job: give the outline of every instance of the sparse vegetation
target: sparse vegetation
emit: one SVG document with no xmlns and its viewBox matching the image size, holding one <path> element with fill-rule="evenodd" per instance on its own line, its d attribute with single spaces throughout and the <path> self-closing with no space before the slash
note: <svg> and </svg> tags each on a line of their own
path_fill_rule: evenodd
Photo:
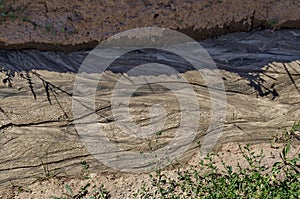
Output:
<svg viewBox="0 0 300 199">
<path fill-rule="evenodd" d="M 80 189 L 77 193 L 74 193 L 74 192 L 69 184 L 65 184 L 65 189 L 66 191 L 62 194 L 65 196 L 58 196 L 60 197 L 54 196 L 53 196 L 50 198 L 57 199 L 106 199 L 110 197 L 109 193 L 102 184 L 100 187 L 96 187 L 95 185 L 91 187 L 91 185 L 92 184 L 88 183 L 83 186 Z"/>
<path fill-rule="evenodd" d="M 92 183 L 88 182 L 78 190 L 75 192 L 71 186 L 69 184 L 65 183 L 65 192 L 62 193 L 63 196 L 51 196 L 51 198 L 56 199 L 106 199 L 110 197 L 110 194 L 104 186 L 102 183 L 101 186 L 96 186 L 96 183 L 94 182 Z M 87 179 L 91 178 L 90 177 L 87 173 L 90 166 L 89 165 L 86 161 L 82 161 L 81 163 L 82 169 L 82 176 Z"/>
<path fill-rule="evenodd" d="M 13 19 L 15 18 L 16 20 L 17 18 L 22 20 L 25 21 L 26 21 L 27 17 L 21 16 L 18 15 L 23 12 L 23 11 L 27 9 L 28 4 L 14 8 L 13 9 L 12 3 L 4 0 L 0 0 L 0 22 L 3 21 L 4 21 L 8 18 Z"/>
<path fill-rule="evenodd" d="M 222 161 L 224 169 L 219 169 L 216 165 L 214 159 L 217 155 L 213 153 L 208 154 L 204 160 L 201 160 L 198 166 L 192 166 L 188 169 L 179 168 L 175 176 L 171 176 L 166 172 L 158 170 L 151 176 L 151 184 L 144 184 L 134 196 L 141 198 L 202 198 L 245 198 L 300 198 L 300 185 L 299 181 L 300 175 L 300 153 L 295 157 L 289 157 L 289 152 L 291 148 L 292 140 L 295 139 L 295 132 L 300 126 L 300 121 L 294 124 L 291 130 L 285 132 L 277 141 L 283 142 L 283 148 L 280 155 L 281 161 L 274 164 L 271 169 L 264 166 L 261 163 L 264 157 L 263 151 L 257 154 L 251 151 L 250 145 L 240 146 L 240 149 L 244 158 L 249 165 L 243 168 L 239 163 L 236 169 Z"/>
<path fill-rule="evenodd" d="M 25 12 L 28 7 L 29 3 L 17 7 L 13 6 L 13 3 L 8 1 L 2 0 L 0 0 L 0 22 L 6 21 L 8 19 L 15 19 L 20 20 L 24 22 L 27 22 L 33 25 L 33 29 L 36 30 L 37 30 L 37 28 L 45 30 L 53 35 L 56 35 L 60 33 L 65 33 L 74 34 L 74 31 L 67 31 L 65 27 L 61 27 L 60 29 L 54 27 L 54 25 L 50 23 L 46 23 L 45 25 L 39 24 L 32 20 L 30 18 Z"/>
<path fill-rule="evenodd" d="M 277 28 L 277 26 L 279 23 L 279 19 L 278 18 L 274 18 L 270 20 L 267 22 L 267 28 L 273 29 L 273 30 Z"/>
<path fill-rule="evenodd" d="M 38 175 L 34 177 L 39 181 L 48 180 L 58 175 L 58 173 L 54 171 L 56 170 L 51 170 L 49 167 L 48 159 L 48 155 L 46 152 L 45 157 L 46 162 L 43 161 L 42 158 L 40 159 L 42 168 L 43 168 L 43 175 Z"/>
<path fill-rule="evenodd" d="M 0 15 L 1 19 L 0 17 L 1 20 L 2 18 L 7 16 L 7 14 L 4 9 L 5 7 L 6 2 L 4 0 L 0 0 L 0 11 L 1 17 Z"/>
</svg>

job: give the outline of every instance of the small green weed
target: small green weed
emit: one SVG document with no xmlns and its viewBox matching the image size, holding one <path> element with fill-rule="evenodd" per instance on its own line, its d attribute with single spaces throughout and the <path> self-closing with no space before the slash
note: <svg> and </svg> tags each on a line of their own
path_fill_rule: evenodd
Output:
<svg viewBox="0 0 300 199">
<path fill-rule="evenodd" d="M 267 23 L 268 28 L 275 29 L 276 29 L 278 24 L 279 24 L 279 19 L 278 18 L 274 18 L 274 19 L 269 20 Z"/>
<path fill-rule="evenodd" d="M 87 185 L 82 186 L 78 192 L 79 193 L 74 194 L 74 192 L 69 184 L 65 184 L 65 188 L 66 192 L 62 194 L 66 196 L 62 196 L 58 197 L 56 196 L 51 196 L 51 198 L 56 199 L 105 199 L 109 198 L 110 194 L 109 193 L 104 187 L 104 185 L 102 185 L 99 187 L 94 186 L 89 189 L 91 185 L 90 183 L 85 184 Z M 89 190 L 91 190 L 90 192 L 89 194 Z"/>
<path fill-rule="evenodd" d="M 85 161 L 81 161 L 82 171 L 82 176 L 87 179 L 90 178 L 88 168 L 89 170 L 90 165 Z"/>
</svg>

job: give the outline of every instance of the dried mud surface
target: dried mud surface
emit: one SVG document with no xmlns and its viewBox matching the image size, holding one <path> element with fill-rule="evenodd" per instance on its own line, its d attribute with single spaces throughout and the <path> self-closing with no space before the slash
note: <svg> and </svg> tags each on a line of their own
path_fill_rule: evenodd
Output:
<svg viewBox="0 0 300 199">
<path fill-rule="evenodd" d="M 0 180 L 1 188 L 8 188 L 12 186 L 31 186 L 32 192 L 25 192 L 19 193 L 15 190 L 6 189 L 2 194 L 5 199 L 7 193 L 16 198 L 37 198 L 50 195 L 56 195 L 58 190 L 63 190 L 64 182 L 79 185 L 86 182 L 74 177 L 83 175 L 81 161 L 86 161 L 90 166 L 93 176 L 108 186 L 114 198 L 121 198 L 130 197 L 131 191 L 136 189 L 143 179 L 147 180 L 147 175 L 125 174 L 110 168 L 96 160 L 81 141 L 75 131 L 72 108 L 72 94 L 76 73 L 41 70 L 37 69 L 28 72 L 16 73 L 11 86 L 0 84 L 0 147 Z M 274 135 L 279 133 L 299 119 L 300 111 L 300 73 L 299 42 L 299 30 L 283 30 L 279 31 L 256 31 L 251 33 L 236 33 L 223 36 L 203 43 L 213 57 L 219 67 L 219 71 L 224 82 L 227 98 L 226 103 L 227 111 L 223 134 L 214 148 L 218 151 L 232 151 L 237 154 L 235 147 L 237 143 L 251 143 L 256 144 L 260 147 L 269 148 L 268 144 Z M 154 91 L 148 87 L 140 87 L 132 97 L 130 104 L 132 117 L 135 123 L 141 126 L 149 124 L 150 116 L 145 108 L 155 104 L 164 103 L 167 115 L 167 121 L 160 136 L 146 140 L 135 140 L 123 134 L 117 126 L 118 118 L 112 117 L 110 98 L 115 85 L 120 78 L 125 77 L 125 73 L 107 71 L 103 73 L 102 81 L 88 76 L 88 81 L 97 81 L 99 88 L 96 94 L 96 112 L 99 118 L 95 122 L 99 123 L 111 140 L 120 143 L 120 149 L 131 150 L 154 150 L 162 145 L 167 144 L 174 130 L 178 127 L 180 111 L 176 97 L 169 91 L 159 89 Z M 187 68 L 180 73 L 190 82 L 199 101 L 202 116 L 199 121 L 200 129 L 189 150 L 178 160 L 187 163 L 192 157 L 196 157 L 199 151 L 198 142 L 202 140 L 208 126 L 210 118 L 210 97 L 205 83 L 196 71 Z M 45 177 L 45 169 L 58 177 L 69 177 L 62 179 L 56 179 L 29 184 Z M 229 152 L 225 160 L 233 161 Z M 148 58 L 135 53 L 134 57 Z M 299 152 L 299 144 L 295 144 L 295 150 Z M 1 80 L 6 77 L 6 73 L 1 73 Z M 161 79 L 165 80 L 169 77 L 162 74 Z M 54 186 L 45 190 L 45 186 Z"/>
</svg>

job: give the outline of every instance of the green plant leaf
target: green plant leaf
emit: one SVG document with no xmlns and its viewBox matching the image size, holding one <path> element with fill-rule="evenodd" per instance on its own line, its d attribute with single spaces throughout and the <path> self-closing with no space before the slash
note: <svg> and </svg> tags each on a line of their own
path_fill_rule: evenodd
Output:
<svg viewBox="0 0 300 199">
<path fill-rule="evenodd" d="M 90 196 L 85 199 L 96 199 L 96 197 L 94 196 Z"/>
<path fill-rule="evenodd" d="M 73 196 L 73 192 L 69 184 L 66 184 L 65 187 L 68 195 L 72 197 Z"/>
<path fill-rule="evenodd" d="M 282 154 L 283 152 L 283 157 L 285 161 L 287 158 L 287 156 L 290 150 L 290 141 L 289 139 L 285 147 L 284 148 Z"/>
</svg>

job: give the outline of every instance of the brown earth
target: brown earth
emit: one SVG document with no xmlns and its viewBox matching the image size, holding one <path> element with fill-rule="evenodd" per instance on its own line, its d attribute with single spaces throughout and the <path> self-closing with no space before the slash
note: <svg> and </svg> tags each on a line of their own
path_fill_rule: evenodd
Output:
<svg viewBox="0 0 300 199">
<path fill-rule="evenodd" d="M 71 1 L 63 0 L 38 0 L 34 1 L 28 0 L 6 0 L 4 6 L 1 10 L 2 17 L 0 23 L 0 48 L 10 49 L 23 48 L 36 48 L 44 50 L 73 50 L 96 46 L 99 42 L 116 33 L 134 28 L 152 26 L 169 28 L 180 31 L 196 39 L 204 39 L 230 32 L 241 31 L 248 31 L 258 27 L 265 27 L 273 29 L 282 28 L 300 28 L 300 5 L 298 0 L 214 0 L 192 1 L 183 0 L 175 1 L 165 0 L 155 1 L 134 1 L 126 0 L 122 1 L 78 0 Z"/>
</svg>

